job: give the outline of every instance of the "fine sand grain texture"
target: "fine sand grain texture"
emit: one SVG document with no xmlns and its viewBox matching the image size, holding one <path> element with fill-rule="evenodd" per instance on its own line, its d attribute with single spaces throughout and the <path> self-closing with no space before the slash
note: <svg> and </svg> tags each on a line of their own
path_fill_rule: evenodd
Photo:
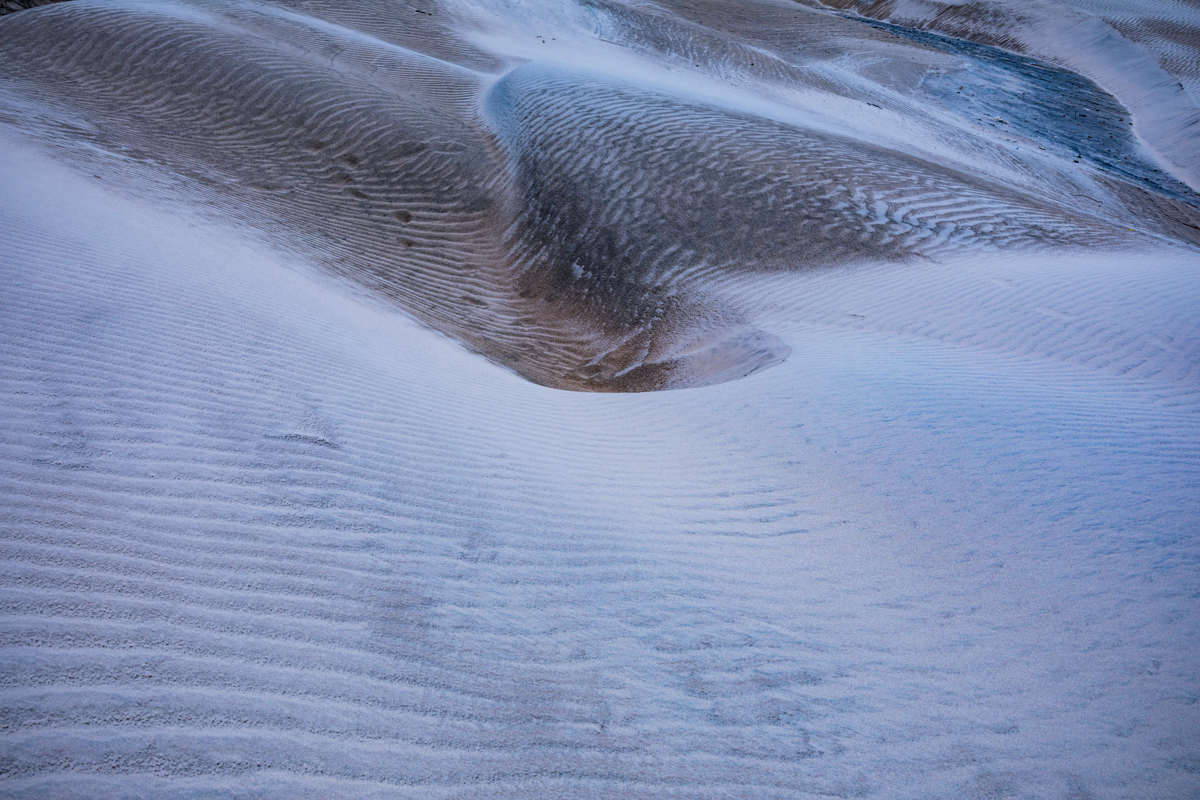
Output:
<svg viewBox="0 0 1200 800">
<path fill-rule="evenodd" d="M 1161 239 L 1194 247 L 1200 236 L 1197 196 L 1185 185 L 1165 180 L 1143 186 L 1152 153 L 1140 149 L 1123 106 L 1094 83 L 1072 72 L 965 42 L 958 48 L 904 38 L 798 7 L 792 14 L 828 23 L 843 48 L 848 26 L 860 36 L 851 60 L 828 47 L 815 58 L 665 13 L 603 4 L 549 10 L 536 24 L 576 24 L 539 60 L 528 50 L 549 34 L 531 34 L 515 9 L 448 6 L 435 14 L 387 3 L 288 5 L 216 0 L 193 3 L 77 0 L 7 18 L 1 60 L 11 125 L 36 132 L 65 159 L 142 197 L 202 213 L 396 308 L 535 382 L 555 387 L 599 391 L 637 391 L 705 385 L 741 377 L 786 359 L 790 347 L 732 303 L 723 283 L 744 273 L 799 272 L 858 262 L 944 260 L 957 254 L 1139 247 Z M 1086 128 L 1074 119 L 1043 124 L 1062 104 L 1092 112 Z M 1025 95 L 1046 98 L 1034 113 L 1017 114 Z M 972 119 L 978 113 L 1003 123 L 1003 137 Z M 970 102 L 949 91 L 960 79 L 970 86 Z M 695 59 L 688 81 L 674 78 Z M 811 19 L 803 35 L 819 39 Z"/>
<path fill-rule="evenodd" d="M 789 2 L 300 2 L 71 0 L 0 17 L 0 622 L 0 798 L 94 800 L 143 798 L 652 800 L 841 798 L 1172 800 L 1200 795 L 1200 208 L 1189 171 L 1186 110 L 1162 100 L 1160 79 L 1195 63 L 1190 6 L 1030 2 L 1021 17 L 934 13 L 935 3 L 815 7 Z M 1140 71 L 1077 38 L 1040 50 L 1028 20 L 1057 13 L 1098 19 L 1158 66 Z"/>
</svg>

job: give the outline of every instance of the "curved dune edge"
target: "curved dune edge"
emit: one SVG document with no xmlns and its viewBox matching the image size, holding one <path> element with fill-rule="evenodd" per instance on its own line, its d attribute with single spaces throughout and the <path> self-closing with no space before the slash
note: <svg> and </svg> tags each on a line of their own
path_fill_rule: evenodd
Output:
<svg viewBox="0 0 1200 800">
<path fill-rule="evenodd" d="M 861 16 L 1010 49 L 1060 64 L 1096 80 L 1133 112 L 1135 130 L 1176 178 L 1200 193 L 1200 63 L 1195 46 L 1196 31 L 1200 28 L 1200 13 L 1185 4 L 1168 2 L 1110 3 L 1012 2 L 1008 0 L 980 0 L 969 3 L 895 0 L 799 0 L 811 6 L 848 11 Z"/>
<path fill-rule="evenodd" d="M 734 33 L 605 3 L 582 5 L 595 24 L 571 32 L 581 47 L 604 47 L 605 59 L 530 61 L 520 53 L 487 50 L 473 32 L 487 15 L 474 6 L 450 4 L 389 23 L 387 3 L 278 5 L 232 0 L 165 4 L 76 0 L 5 19 L 3 65 L 13 124 L 37 128 L 63 156 L 146 195 L 234 222 L 250 235 L 400 309 L 536 383 L 563 389 L 630 392 L 703 386 L 736 379 L 784 361 L 790 349 L 729 291 L 740 275 L 799 272 L 856 263 L 938 260 L 975 251 L 1035 252 L 1135 246 L 1153 240 L 1200 241 L 1200 216 L 1184 204 L 1137 187 L 1123 174 L 1074 175 L 1062 152 L 1008 157 L 1005 146 L 943 111 L 929 113 L 916 100 L 921 85 L 901 86 L 835 65 L 835 53 L 806 65 L 783 53 L 773 60 Z M 891 42 L 862 25 L 827 22 L 916 75 L 937 75 L 950 61 L 929 47 Z M 635 79 L 684 58 L 696 60 L 697 86 L 738 75 L 753 102 Z M 902 148 L 869 126 L 860 134 L 844 127 L 883 103 L 894 119 L 928 134 L 927 150 Z M 40 108 L 31 118 L 18 109 L 30 101 Z M 816 110 L 836 99 L 834 112 Z"/>
</svg>

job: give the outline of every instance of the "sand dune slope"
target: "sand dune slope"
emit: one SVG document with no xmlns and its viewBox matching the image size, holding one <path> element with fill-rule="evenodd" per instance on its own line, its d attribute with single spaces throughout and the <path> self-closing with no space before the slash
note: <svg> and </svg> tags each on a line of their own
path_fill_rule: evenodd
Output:
<svg viewBox="0 0 1200 800">
<path fill-rule="evenodd" d="M 1194 249 L 1200 241 L 1199 198 L 1186 186 L 1152 174 L 1152 153 L 1138 148 L 1119 102 L 1075 73 L 978 50 L 953 53 L 797 7 L 792 16 L 811 16 L 806 36 L 818 40 L 817 22 L 861 60 L 801 56 L 739 31 L 609 4 L 567 6 L 525 21 L 515 9 L 451 4 L 425 13 L 387 3 L 290 5 L 218 0 L 190 3 L 76 0 L 6 17 L 1 68 L 10 123 L 35 133 L 76 165 L 159 202 L 204 212 L 445 333 L 532 380 L 564 389 L 635 391 L 703 385 L 740 377 L 785 359 L 789 349 L 721 291 L 723 279 L 747 272 L 798 272 L 863 261 L 943 260 L 961 253 L 1143 246 L 1164 239 Z M 1018 117 L 1015 103 L 988 106 L 991 129 L 974 119 L 979 109 L 950 86 L 1052 98 L 1091 110 L 1091 128 Z M 585 13 L 546 54 L 529 52 L 548 36 L 519 28 L 523 23 L 562 26 Z M 1087 170 L 1077 168 L 1080 144 L 1103 140 Z"/>
<path fill-rule="evenodd" d="M 1154 175 L 1156 151 L 1118 134 L 1124 107 L 1079 75 L 993 53 L 959 55 L 797 3 L 605 4 L 183 3 L 70 1 L 0 19 L 0 183 L 7 199 L 0 246 L 0 798 L 109 798 L 1181 798 L 1200 794 L 1200 608 L 1200 275 L 1187 182 Z M 1024 122 L 983 124 L 972 112 L 1045 79 L 1109 110 L 1096 129 L 1114 137 L 1081 157 L 1067 128 L 1032 124 L 1054 102 L 1043 94 Z M 958 103 L 942 81 L 963 75 L 997 94 Z"/>
</svg>

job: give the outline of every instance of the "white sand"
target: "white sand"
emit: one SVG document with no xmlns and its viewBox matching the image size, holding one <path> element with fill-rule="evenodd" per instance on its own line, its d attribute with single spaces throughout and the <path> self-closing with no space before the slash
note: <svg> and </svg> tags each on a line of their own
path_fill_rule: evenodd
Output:
<svg viewBox="0 0 1200 800">
<path fill-rule="evenodd" d="M 742 380 L 700 389 L 632 395 L 576 394 L 539 387 L 329 280 L 208 216 L 136 200 L 58 162 L 14 126 L 0 128 L 5 215 L 0 231 L 0 614 L 0 798 L 1182 798 L 1200 795 L 1200 280 L 1200 258 L 1179 245 L 1079 255 L 976 253 L 935 263 L 853 265 L 814 273 L 731 278 L 721 291 L 793 350 L 787 362 Z"/>
</svg>

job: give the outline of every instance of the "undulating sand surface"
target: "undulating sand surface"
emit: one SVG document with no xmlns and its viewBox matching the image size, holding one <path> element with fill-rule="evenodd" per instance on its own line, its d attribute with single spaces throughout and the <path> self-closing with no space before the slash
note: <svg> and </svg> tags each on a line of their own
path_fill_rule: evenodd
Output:
<svg viewBox="0 0 1200 800">
<path fill-rule="evenodd" d="M 0 16 L 0 598 L 0 798 L 1055 798 L 1200 797 L 1200 439 L 1200 11 L 1174 2 L 647 2 L 71 0 Z"/>
</svg>

